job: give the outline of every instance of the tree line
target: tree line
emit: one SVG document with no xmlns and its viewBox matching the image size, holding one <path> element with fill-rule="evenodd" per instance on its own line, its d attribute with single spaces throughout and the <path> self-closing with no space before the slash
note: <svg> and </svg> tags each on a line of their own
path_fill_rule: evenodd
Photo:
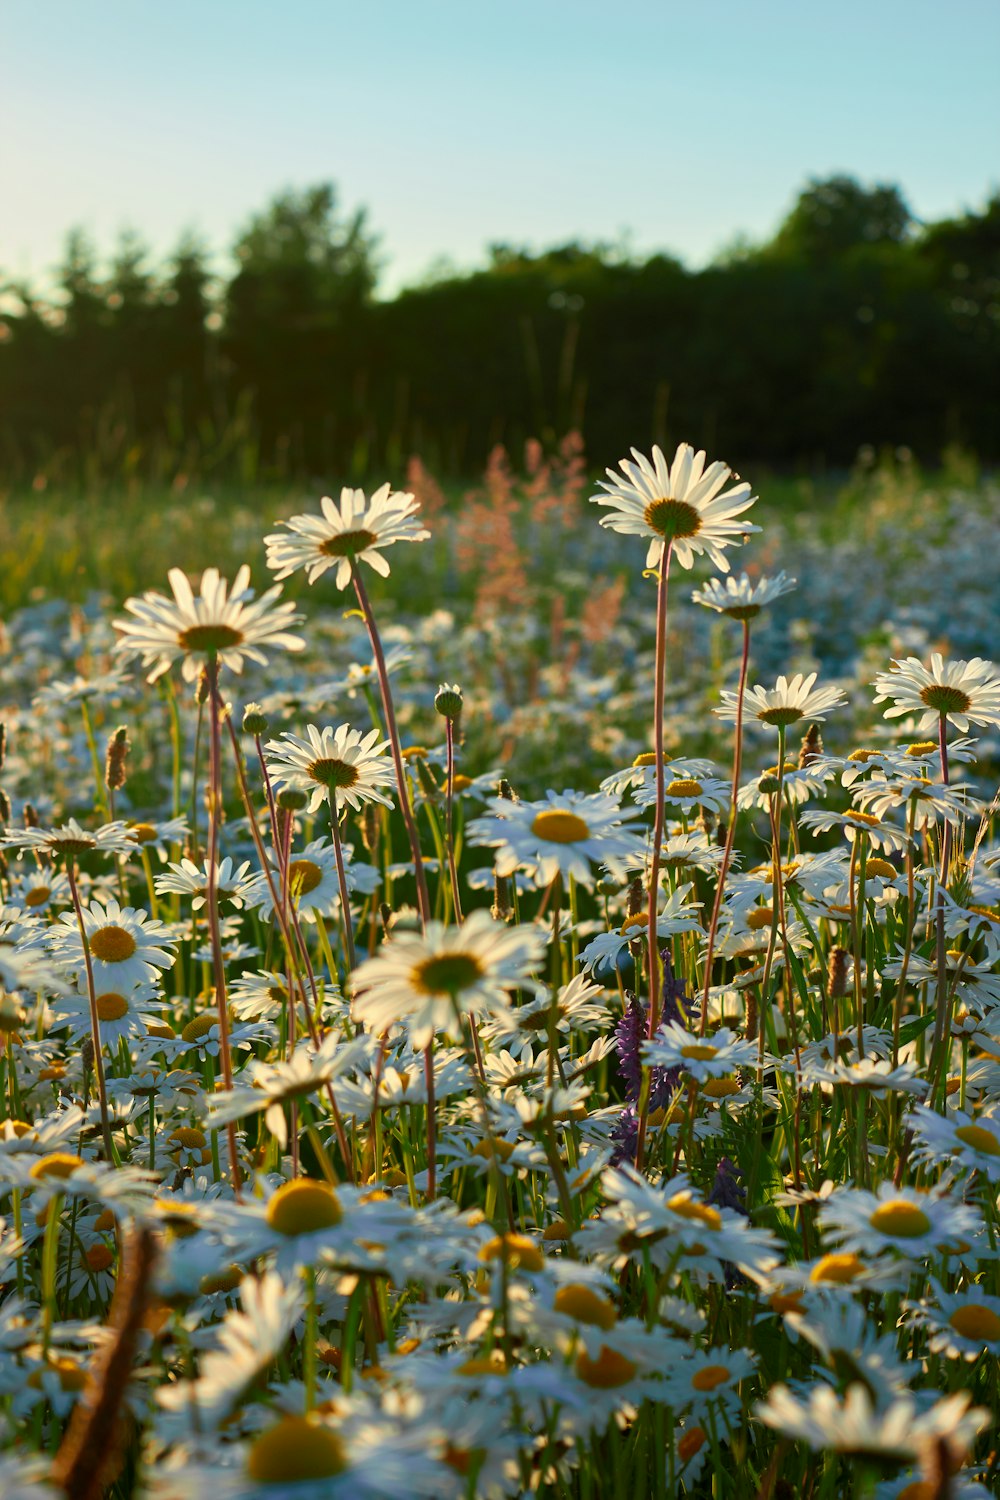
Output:
<svg viewBox="0 0 1000 1500">
<path fill-rule="evenodd" d="M 440 276 L 386 301 L 376 297 L 378 251 L 364 212 L 343 213 L 332 184 L 280 194 L 239 233 L 230 276 L 214 278 L 204 246 L 186 237 L 166 265 L 155 266 L 138 236 L 126 233 L 105 269 L 82 231 L 70 232 L 53 294 L 6 279 L 0 316 L 0 481 L 9 485 L 42 476 L 94 480 L 133 475 L 229 477 L 244 480 L 398 472 L 413 452 L 444 476 L 475 473 L 495 443 L 515 449 L 530 435 L 550 444 L 570 430 L 581 431 L 591 457 L 613 463 L 631 444 L 692 438 L 736 463 L 811 468 L 849 464 L 862 444 L 904 444 L 929 462 L 957 442 L 989 462 L 1000 456 L 1000 193 L 983 208 L 943 222 L 918 225 L 898 188 L 837 177 L 809 182 L 769 243 L 734 249 L 704 269 L 691 270 L 667 253 L 638 259 L 607 246 L 571 244 L 538 253 L 494 245 L 484 270 Z"/>
</svg>

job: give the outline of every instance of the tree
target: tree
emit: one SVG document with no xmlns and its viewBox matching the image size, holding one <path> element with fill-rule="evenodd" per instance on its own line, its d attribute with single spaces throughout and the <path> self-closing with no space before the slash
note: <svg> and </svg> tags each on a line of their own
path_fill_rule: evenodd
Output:
<svg viewBox="0 0 1000 1500">
<path fill-rule="evenodd" d="M 825 180 L 813 179 L 803 191 L 769 247 L 770 253 L 779 257 L 829 261 L 858 247 L 904 243 L 914 223 L 911 213 L 898 188 L 892 185 L 863 186 L 850 176 L 838 175 Z"/>
</svg>

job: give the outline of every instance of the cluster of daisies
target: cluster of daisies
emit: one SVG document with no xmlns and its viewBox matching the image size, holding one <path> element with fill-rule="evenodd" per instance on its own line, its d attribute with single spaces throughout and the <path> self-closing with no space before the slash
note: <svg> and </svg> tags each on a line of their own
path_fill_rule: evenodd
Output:
<svg viewBox="0 0 1000 1500">
<path fill-rule="evenodd" d="M 412 494 L 348 489 L 264 540 L 275 584 L 257 597 L 242 566 L 230 584 L 214 569 L 126 602 L 111 664 L 40 691 L 34 713 L 79 712 L 83 730 L 60 743 L 78 767 L 76 798 L 59 807 L 27 714 L 0 738 L 0 1494 L 28 1497 L 359 1497 L 842 1496 L 966 1500 L 995 1493 L 1000 1320 L 1000 847 L 980 732 L 1000 728 L 1000 672 L 986 659 L 905 656 L 875 674 L 866 743 L 838 741 L 845 686 L 808 670 L 754 682 L 754 646 L 795 579 L 729 574 L 729 552 L 753 535 L 751 486 L 683 444 L 672 460 L 633 452 L 595 494 L 603 526 L 645 543 L 650 722 L 644 747 L 591 790 L 522 795 L 500 769 L 464 768 L 473 704 L 449 681 L 433 697 L 434 743 L 411 744 L 393 680 L 400 653 L 376 616 L 362 564 L 388 575 L 387 547 L 428 538 Z M 686 754 L 669 731 L 677 573 L 709 567 L 692 597 L 727 631 L 729 664 L 701 744 Z M 330 609 L 348 592 L 369 652 L 354 674 L 309 695 L 241 692 L 256 669 L 282 670 L 304 646 L 302 615 L 280 585 L 300 572 Z M 138 661 L 160 697 L 171 769 L 161 784 L 139 713 L 100 743 L 94 715 Z M 15 814 L 10 790 L 33 776 L 39 792 Z"/>
</svg>

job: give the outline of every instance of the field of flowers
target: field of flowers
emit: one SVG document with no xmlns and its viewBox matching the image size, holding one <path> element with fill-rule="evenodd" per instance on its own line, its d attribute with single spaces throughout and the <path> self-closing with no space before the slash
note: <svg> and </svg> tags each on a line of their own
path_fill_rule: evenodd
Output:
<svg viewBox="0 0 1000 1500">
<path fill-rule="evenodd" d="M 572 442 L 550 461 L 532 447 L 519 475 L 500 453 L 458 510 L 417 463 L 404 489 L 350 490 L 261 516 L 180 495 L 157 514 L 94 508 L 85 570 L 42 496 L 7 538 L 0 771 L 0 1495 L 18 1500 L 496 1497 L 962 1500 L 999 1493 L 1000 1215 L 1000 704 L 997 492 L 979 481 L 926 487 L 905 465 L 878 470 L 837 502 L 776 507 L 704 452 L 632 453 L 594 489 Z"/>
</svg>

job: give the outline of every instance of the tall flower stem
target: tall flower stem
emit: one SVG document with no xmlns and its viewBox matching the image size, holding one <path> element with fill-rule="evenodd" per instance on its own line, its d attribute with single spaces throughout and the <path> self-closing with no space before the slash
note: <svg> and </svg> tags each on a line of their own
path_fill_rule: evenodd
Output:
<svg viewBox="0 0 1000 1500">
<path fill-rule="evenodd" d="M 940 863 L 937 885 L 936 914 L 936 945 L 937 1001 L 932 1049 L 931 1077 L 936 1078 L 940 1064 L 939 1053 L 950 1044 L 949 1019 L 949 992 L 945 927 L 945 893 L 949 871 L 951 843 L 951 825 L 948 817 L 943 817 Z M 947 718 L 943 712 L 939 718 L 939 745 L 942 779 L 944 786 L 949 785 L 949 765 L 947 749 Z"/>
<path fill-rule="evenodd" d="M 220 1052 L 225 1088 L 230 1092 L 234 1085 L 229 1035 L 227 991 L 221 939 L 218 896 L 218 870 L 222 800 L 221 753 L 221 706 L 218 683 L 218 659 L 211 653 L 206 663 L 209 694 L 210 722 L 209 767 L 209 825 L 207 863 L 207 914 L 212 954 L 213 973 L 220 1032 Z M 232 1178 L 238 1196 L 241 1187 L 235 1121 L 230 1121 L 227 1130 Z"/>
<path fill-rule="evenodd" d="M 461 923 L 462 918 L 461 902 L 455 860 L 453 826 L 454 785 L 455 769 L 454 734 L 454 720 L 449 716 L 446 720 L 446 748 L 447 758 L 446 781 L 446 847 L 451 891 L 455 923 Z"/>
<path fill-rule="evenodd" d="M 422 925 L 425 929 L 431 917 L 430 901 L 420 846 L 419 835 L 411 805 L 385 657 L 373 611 L 360 571 L 355 564 L 352 568 L 352 577 L 358 602 L 365 620 L 375 661 L 389 741 L 395 769 L 401 811 L 409 840 L 413 860 L 418 904 Z M 425 1081 L 427 1092 L 427 1123 L 428 1163 L 427 1196 L 432 1202 L 436 1195 L 436 1116 L 433 1047 L 429 1043 L 424 1055 Z"/>
<path fill-rule="evenodd" d="M 666 637 L 669 570 L 672 552 L 672 540 L 664 544 L 660 560 L 658 579 L 654 681 L 655 812 L 648 894 L 647 925 L 647 945 L 649 1000 L 648 1037 L 653 1039 L 660 1024 L 661 966 L 657 929 L 660 868 L 665 815 L 664 716 Z M 635 1164 L 640 1173 L 642 1168 L 649 1109 L 650 1089 L 646 1085 L 641 1094 Z"/>
<path fill-rule="evenodd" d="M 66 864 L 69 886 L 83 949 L 90 1013 L 95 1075 L 97 1081 L 102 1133 L 107 1162 L 115 1162 L 115 1153 L 111 1136 L 95 980 L 90 949 L 76 878 L 75 865 L 72 858 L 68 858 Z"/>
<path fill-rule="evenodd" d="M 422 923 L 425 927 L 431 916 L 429 897 L 417 828 L 411 805 L 385 657 L 371 604 L 360 571 L 355 567 L 352 574 L 356 595 L 365 620 L 375 660 L 387 730 L 398 786 L 400 809 L 408 835 L 414 865 L 418 904 Z"/>
<path fill-rule="evenodd" d="M 340 825 L 336 794 L 336 789 L 331 785 L 329 789 L 329 797 L 331 828 L 337 869 L 348 972 L 352 973 L 357 966 L 349 894 L 340 833 Z"/>
<path fill-rule="evenodd" d="M 750 622 L 745 618 L 742 622 L 743 632 L 742 656 L 737 698 L 734 755 L 729 818 L 722 861 L 720 867 L 707 940 L 700 1026 L 701 1036 L 706 1032 L 714 950 L 726 881 L 732 857 L 737 813 L 737 801 L 742 761 L 742 733 L 744 702 L 749 660 Z"/>
<path fill-rule="evenodd" d="M 781 848 L 781 832 L 785 746 L 787 725 L 778 723 L 778 752 L 777 787 L 772 796 L 771 818 L 772 822 L 772 916 L 768 947 L 760 986 L 761 1012 L 758 1024 L 758 1079 L 762 1080 L 765 1043 L 765 1015 L 779 925 L 779 911 L 778 888 L 782 881 Z"/>
</svg>

